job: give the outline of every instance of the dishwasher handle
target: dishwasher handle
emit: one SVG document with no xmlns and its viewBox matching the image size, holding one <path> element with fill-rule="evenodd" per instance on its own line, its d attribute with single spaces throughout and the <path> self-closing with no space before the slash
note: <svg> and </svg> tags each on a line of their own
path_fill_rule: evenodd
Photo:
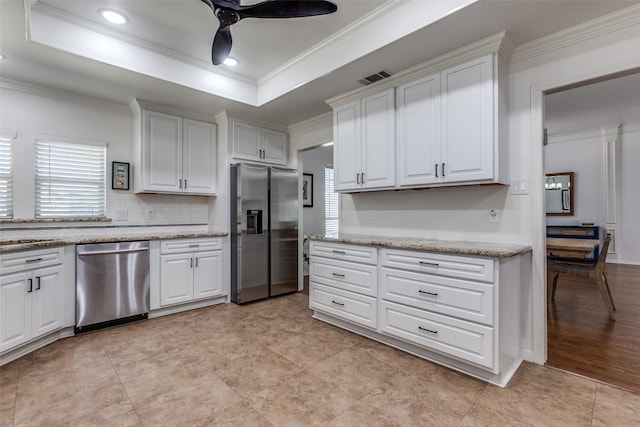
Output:
<svg viewBox="0 0 640 427">
<path fill-rule="evenodd" d="M 148 248 L 134 248 L 132 249 L 118 249 L 114 250 L 96 251 L 79 252 L 78 255 L 81 256 L 93 255 L 114 254 L 128 253 L 135 252 L 140 252 L 147 251 L 150 249 Z"/>
</svg>

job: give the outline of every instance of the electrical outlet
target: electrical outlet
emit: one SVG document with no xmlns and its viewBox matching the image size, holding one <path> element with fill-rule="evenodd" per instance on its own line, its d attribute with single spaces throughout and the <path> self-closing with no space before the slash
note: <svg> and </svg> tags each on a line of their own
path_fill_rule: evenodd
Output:
<svg viewBox="0 0 640 427">
<path fill-rule="evenodd" d="M 126 221 L 128 218 L 128 211 L 126 210 L 117 210 L 115 213 L 115 219 L 118 221 Z"/>
<path fill-rule="evenodd" d="M 499 222 L 499 216 L 500 214 L 498 209 L 490 209 L 489 212 L 489 222 Z"/>
<path fill-rule="evenodd" d="M 147 209 L 147 219 L 151 220 L 155 219 L 155 215 L 156 215 L 154 210 L 153 209 L 149 209 L 148 211 Z"/>
<path fill-rule="evenodd" d="M 369 219 L 373 221 L 375 221 L 377 218 L 377 210 L 374 209 L 369 211 Z"/>
</svg>

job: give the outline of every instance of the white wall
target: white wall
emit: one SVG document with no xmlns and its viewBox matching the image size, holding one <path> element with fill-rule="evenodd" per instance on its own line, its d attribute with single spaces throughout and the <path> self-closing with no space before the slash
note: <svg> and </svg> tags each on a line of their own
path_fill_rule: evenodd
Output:
<svg viewBox="0 0 640 427">
<path fill-rule="evenodd" d="M 303 231 L 304 235 L 313 234 L 325 235 L 325 204 L 324 195 L 325 191 L 324 178 L 324 167 L 333 165 L 333 147 L 329 146 L 307 150 L 302 153 L 302 171 L 306 174 L 313 174 L 313 207 L 303 207 Z"/>
<path fill-rule="evenodd" d="M 133 191 L 111 190 L 111 161 L 130 162 L 133 168 L 137 166 L 132 163 L 133 127 L 133 115 L 128 106 L 76 95 L 66 92 L 38 87 L 14 85 L 10 87 L 3 85 L 0 100 L 0 127 L 17 131 L 18 137 L 14 142 L 14 219 L 30 219 L 34 217 L 34 146 L 34 136 L 40 134 L 74 140 L 78 142 L 102 142 L 107 144 L 107 217 L 115 218 L 116 210 L 125 210 L 129 213 L 127 221 L 113 221 L 116 225 L 208 224 L 210 204 L 214 202 L 213 198 L 193 196 L 143 194 L 135 195 Z M 155 219 L 146 219 L 148 210 L 155 211 Z"/>
</svg>

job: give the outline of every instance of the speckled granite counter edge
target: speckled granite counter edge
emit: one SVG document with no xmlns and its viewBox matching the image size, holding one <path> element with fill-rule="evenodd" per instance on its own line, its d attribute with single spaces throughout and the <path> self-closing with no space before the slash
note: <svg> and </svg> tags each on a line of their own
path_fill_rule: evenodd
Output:
<svg viewBox="0 0 640 427">
<path fill-rule="evenodd" d="M 509 258 L 523 254 L 532 250 L 531 246 L 525 245 L 479 242 L 465 241 L 456 241 L 400 237 L 376 236 L 347 234 L 336 237 L 331 237 L 311 234 L 306 237 L 310 240 L 372 246 L 399 249 L 424 251 L 438 253 L 499 258 Z"/>
<path fill-rule="evenodd" d="M 0 253 L 33 249 L 79 244 L 102 243 L 130 241 L 157 240 L 188 238 L 224 237 L 229 234 L 226 232 L 189 232 L 181 233 L 177 232 L 155 233 L 141 233 L 124 233 L 120 235 L 90 236 L 67 236 L 57 239 L 46 239 L 38 240 L 32 239 L 0 241 Z"/>
</svg>

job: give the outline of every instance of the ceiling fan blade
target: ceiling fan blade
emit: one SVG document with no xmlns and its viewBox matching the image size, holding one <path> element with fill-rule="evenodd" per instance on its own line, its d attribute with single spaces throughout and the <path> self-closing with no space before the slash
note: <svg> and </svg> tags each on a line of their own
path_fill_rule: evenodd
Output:
<svg viewBox="0 0 640 427">
<path fill-rule="evenodd" d="M 239 14 L 240 18 L 291 18 L 313 16 L 328 14 L 335 12 L 338 6 L 332 1 L 326 0 L 268 0 L 253 5 L 241 6 L 233 9 Z"/>
<path fill-rule="evenodd" d="M 218 65 L 222 64 L 224 60 L 228 57 L 231 50 L 232 44 L 232 39 L 230 30 L 230 26 L 220 24 L 213 41 L 212 50 L 212 61 L 214 65 Z"/>
</svg>

